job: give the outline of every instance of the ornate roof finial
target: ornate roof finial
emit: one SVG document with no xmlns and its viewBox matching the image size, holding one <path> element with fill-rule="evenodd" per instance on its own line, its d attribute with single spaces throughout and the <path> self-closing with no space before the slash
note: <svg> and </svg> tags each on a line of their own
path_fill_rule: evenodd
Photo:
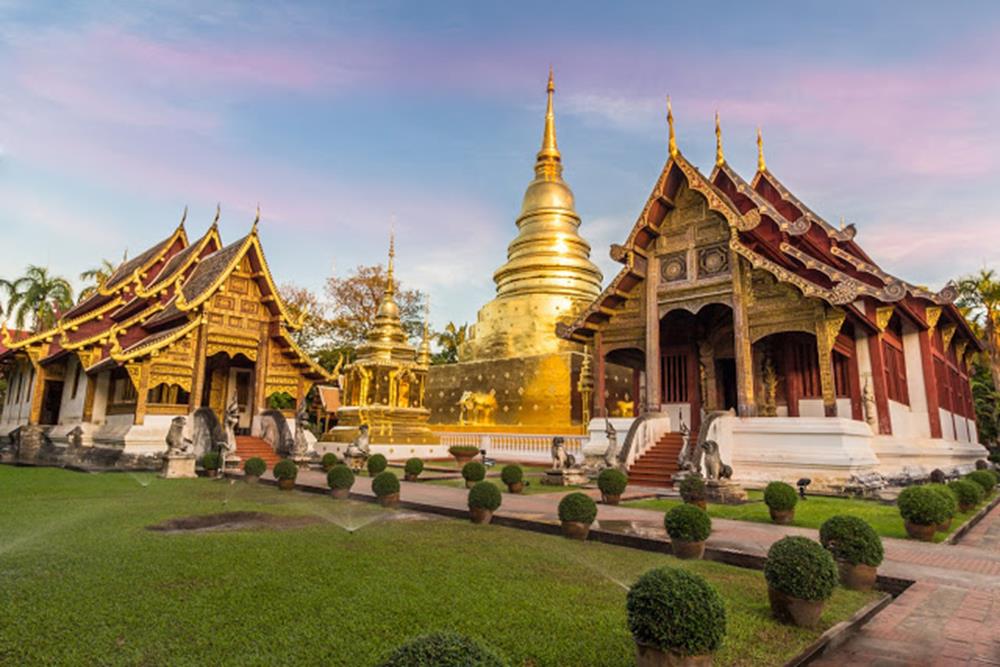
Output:
<svg viewBox="0 0 1000 667">
<path fill-rule="evenodd" d="M 217 209 L 213 221 L 212 225 L 213 227 L 217 226 L 221 215 L 221 201 L 217 205 Z"/>
<path fill-rule="evenodd" d="M 846 224 L 845 217 L 841 215 L 840 220 L 840 230 L 845 230 L 847 225 Z"/>
<path fill-rule="evenodd" d="M 186 220 L 188 213 L 188 207 L 189 206 L 185 205 L 183 210 L 182 217 L 179 224 L 178 228 L 183 229 L 185 225 Z"/>
<path fill-rule="evenodd" d="M 716 152 L 716 165 L 721 166 L 725 163 L 725 159 L 723 150 L 721 124 L 719 112 L 716 110 L 715 117 Z"/>
<path fill-rule="evenodd" d="M 679 151 L 677 146 L 671 100 L 669 94 L 667 97 L 667 115 L 669 138 L 668 146 L 670 157 L 676 157 Z"/>
<path fill-rule="evenodd" d="M 553 102 L 555 88 L 553 71 L 551 66 L 547 86 L 547 104 L 541 149 L 537 154 L 535 170 L 537 176 L 552 179 L 558 177 L 561 173 L 561 155 L 557 146 Z"/>
<path fill-rule="evenodd" d="M 258 224 L 260 220 L 260 205 L 258 201 L 257 205 L 255 218 L 253 222 L 252 227 L 251 233 L 256 233 Z"/>
<path fill-rule="evenodd" d="M 758 172 L 763 172 L 767 170 L 764 156 L 762 132 L 761 128 L 758 125 L 757 132 L 758 163 Z"/>
</svg>

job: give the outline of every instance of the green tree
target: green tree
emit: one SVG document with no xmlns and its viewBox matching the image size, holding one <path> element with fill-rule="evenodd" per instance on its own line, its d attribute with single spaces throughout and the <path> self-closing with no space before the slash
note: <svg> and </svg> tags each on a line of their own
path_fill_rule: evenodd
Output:
<svg viewBox="0 0 1000 667">
<path fill-rule="evenodd" d="M 453 322 L 449 322 L 443 331 L 436 334 L 436 340 L 441 350 L 433 355 L 432 362 L 435 364 L 442 364 L 457 363 L 459 351 L 460 347 L 466 342 L 468 335 L 468 324 L 463 324 L 457 327 Z"/>
<path fill-rule="evenodd" d="M 973 399 L 976 412 L 976 418 L 980 443 L 996 443 L 1000 434 L 1000 394 L 995 387 L 989 365 L 982 363 L 982 359 L 977 359 L 974 365 L 971 381 Z"/>
<path fill-rule="evenodd" d="M 116 267 L 110 260 L 103 259 L 99 266 L 87 270 L 81 273 L 79 277 L 86 285 L 81 289 L 79 296 L 79 301 L 82 301 L 91 296 L 106 282 L 115 271 Z"/>
<path fill-rule="evenodd" d="M 387 276 L 385 268 L 381 265 L 366 266 L 361 264 L 350 274 L 342 278 L 335 276 L 328 278 L 325 287 L 330 316 L 330 340 L 335 347 L 354 348 L 364 342 L 372 327 L 385 290 Z M 424 295 L 416 290 L 402 288 L 399 281 L 395 280 L 395 301 L 399 307 L 402 326 L 413 343 L 419 342 L 423 329 L 423 311 Z"/>
<path fill-rule="evenodd" d="M 48 268 L 29 265 L 22 277 L 2 285 L 9 295 L 7 307 L 9 315 L 13 316 L 16 328 L 23 329 L 30 320 L 33 332 L 40 332 L 55 325 L 58 314 L 73 306 L 73 291 L 69 282 L 63 277 L 50 275 Z"/>
<path fill-rule="evenodd" d="M 962 278 L 958 283 L 959 297 L 958 304 L 966 313 L 969 318 L 978 328 L 986 348 L 987 362 L 991 374 L 994 387 L 1000 387 L 1000 282 L 994 270 L 983 268 L 976 274 Z"/>
</svg>

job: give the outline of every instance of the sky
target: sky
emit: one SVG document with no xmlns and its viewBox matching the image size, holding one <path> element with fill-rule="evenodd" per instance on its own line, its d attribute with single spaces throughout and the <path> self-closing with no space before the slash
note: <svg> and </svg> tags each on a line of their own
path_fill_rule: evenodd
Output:
<svg viewBox="0 0 1000 667">
<path fill-rule="evenodd" d="M 42 264 L 71 279 L 105 259 L 118 260 L 170 235 L 187 205 L 189 236 L 201 236 L 220 204 L 223 240 L 231 241 L 248 232 L 259 202 L 261 238 L 275 278 L 320 291 L 327 276 L 384 260 L 390 227 L 395 224 L 398 278 L 430 295 L 432 325 L 475 320 L 476 310 L 494 295 L 492 272 L 503 263 L 541 138 L 548 67 L 555 68 L 558 141 L 586 238 L 607 282 L 617 272 L 607 246 L 625 239 L 667 160 L 665 95 L 672 97 L 680 150 L 707 175 L 714 164 L 714 111 L 721 113 L 727 159 L 748 181 L 756 166 L 755 127 L 762 126 L 768 168 L 817 213 L 836 224 L 842 217 L 858 227 L 858 241 L 886 270 L 935 289 L 953 278 L 1000 262 L 1000 2 L 972 2 L 581 2 L 142 2 L 0 0 L 0 277 L 18 276 L 27 264 Z"/>
</svg>

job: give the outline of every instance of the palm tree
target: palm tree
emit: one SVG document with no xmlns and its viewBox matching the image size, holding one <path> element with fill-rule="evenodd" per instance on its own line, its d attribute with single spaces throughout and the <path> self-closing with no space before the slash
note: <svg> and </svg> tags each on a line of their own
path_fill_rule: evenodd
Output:
<svg viewBox="0 0 1000 667">
<path fill-rule="evenodd" d="M 456 363 L 458 359 L 459 348 L 466 342 L 468 335 L 468 324 L 463 324 L 457 327 L 453 322 L 449 322 L 444 331 L 437 334 L 436 338 L 438 343 L 442 348 L 440 352 L 434 355 L 434 363 Z"/>
<path fill-rule="evenodd" d="M 28 265 L 25 275 L 11 282 L 5 282 L 0 286 L 8 292 L 8 313 L 14 317 L 15 327 L 23 329 L 30 318 L 34 332 L 39 332 L 51 327 L 55 324 L 58 314 L 73 305 L 73 292 L 70 283 L 63 277 L 51 275 L 46 267 Z"/>
<path fill-rule="evenodd" d="M 986 346 L 987 358 L 993 380 L 994 386 L 1000 388 L 1000 283 L 994 270 L 988 270 L 984 268 L 976 274 L 962 278 L 958 283 L 959 296 L 958 305 L 965 310 L 970 318 L 980 329 Z"/>
<path fill-rule="evenodd" d="M 116 266 L 109 260 L 103 259 L 98 267 L 92 268 L 85 271 L 80 274 L 80 280 L 89 284 L 82 289 L 79 295 L 79 299 L 81 302 L 95 293 L 99 287 L 105 283 L 110 276 L 114 273 Z"/>
</svg>

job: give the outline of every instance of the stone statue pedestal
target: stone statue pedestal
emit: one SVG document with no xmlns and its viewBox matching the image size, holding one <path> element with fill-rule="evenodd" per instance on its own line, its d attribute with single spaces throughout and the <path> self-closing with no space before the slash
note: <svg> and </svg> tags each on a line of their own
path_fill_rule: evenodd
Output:
<svg viewBox="0 0 1000 667">
<path fill-rule="evenodd" d="M 541 480 L 541 484 L 557 486 L 581 486 L 589 482 L 589 478 L 583 470 L 576 468 L 570 469 L 553 469 L 546 471 Z"/>
<path fill-rule="evenodd" d="M 727 504 L 739 504 L 747 501 L 747 495 L 744 489 L 739 485 L 727 479 L 722 479 L 718 480 L 706 480 L 705 487 L 707 502 Z"/>
<path fill-rule="evenodd" d="M 313 461 L 313 457 L 307 454 L 301 455 L 294 455 L 290 457 L 300 470 L 304 470 L 308 468 Z"/>
<path fill-rule="evenodd" d="M 235 452 L 225 454 L 224 461 L 223 470 L 233 470 L 238 469 L 240 464 L 242 460 Z"/>
<path fill-rule="evenodd" d="M 346 465 L 356 474 L 362 471 L 366 462 L 366 458 L 361 456 L 350 456 L 345 454 L 344 460 Z"/>
<path fill-rule="evenodd" d="M 192 454 L 168 454 L 163 457 L 163 465 L 160 476 L 165 479 L 192 478 L 197 477 L 195 469 L 196 457 Z"/>
</svg>

